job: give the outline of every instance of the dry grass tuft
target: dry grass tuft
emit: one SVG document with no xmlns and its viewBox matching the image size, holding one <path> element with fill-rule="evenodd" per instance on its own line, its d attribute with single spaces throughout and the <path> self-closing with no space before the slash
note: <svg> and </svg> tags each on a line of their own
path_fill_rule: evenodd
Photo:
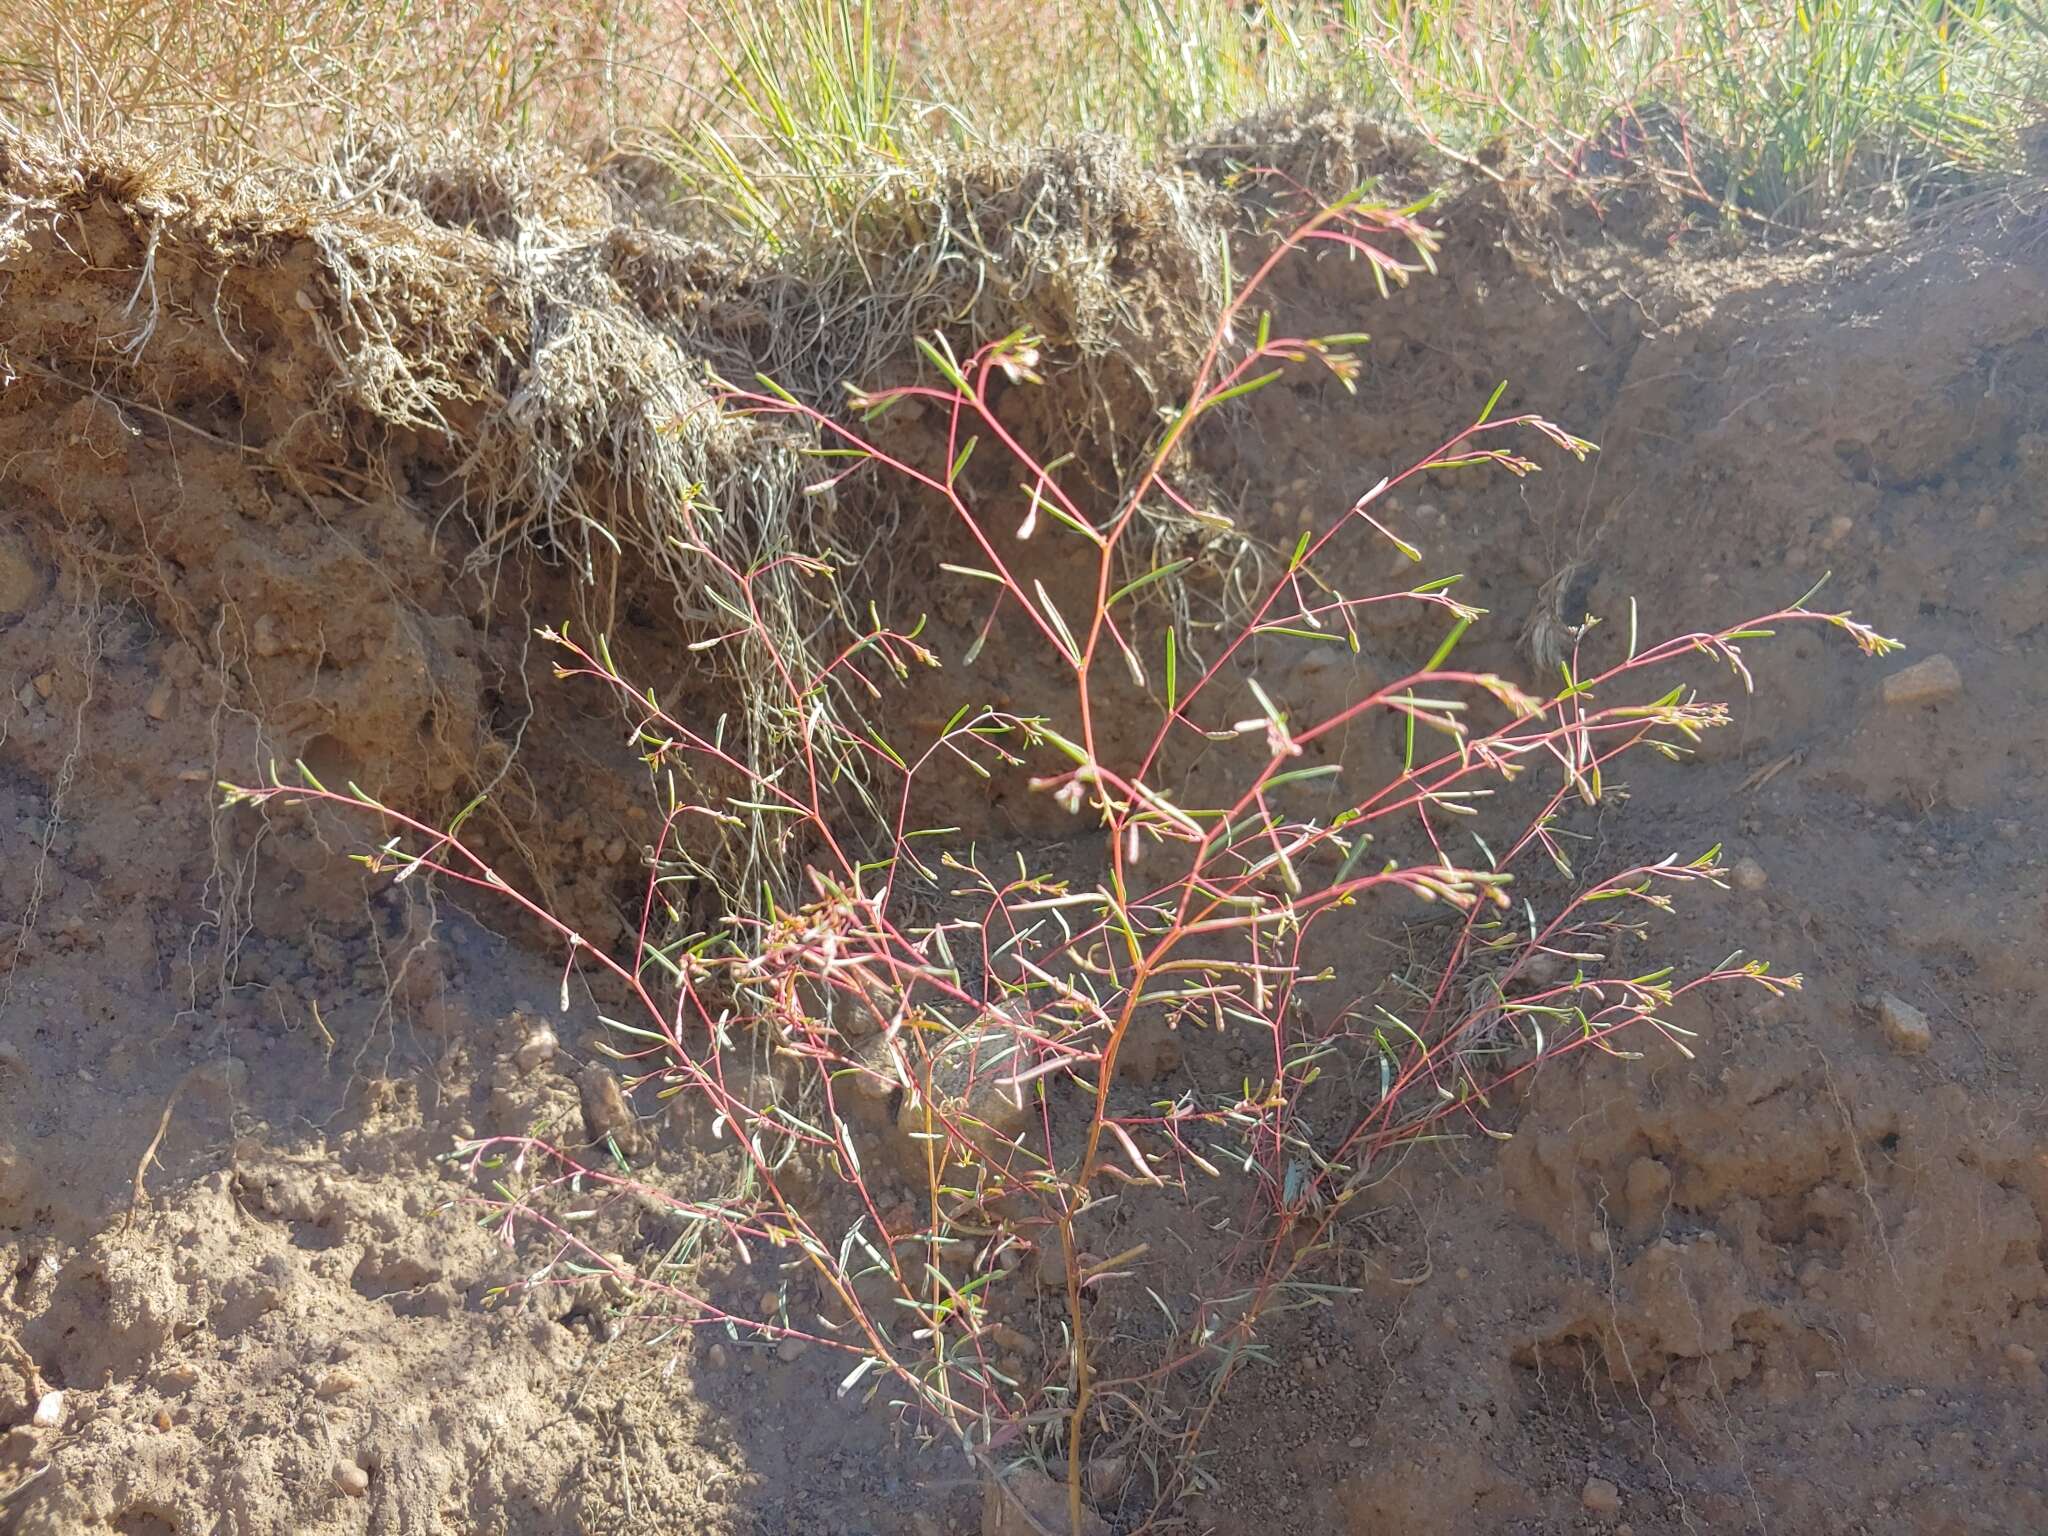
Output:
<svg viewBox="0 0 2048 1536">
<path fill-rule="evenodd" d="M 99 318 L 70 328 L 46 317 L 15 348 L 68 381 L 238 444 L 289 482 L 367 497 L 426 498 L 430 514 L 458 513 L 471 527 L 474 569 L 527 550 L 570 562 L 585 579 L 597 627 L 608 627 L 618 586 L 659 587 L 691 637 L 729 630 L 736 607 L 753 603 L 782 657 L 812 656 L 851 594 L 784 556 L 814 556 L 844 570 L 891 533 L 891 499 L 818 492 L 813 436 L 796 424 L 729 415 L 718 403 L 719 380 L 770 376 L 804 402 L 836 410 L 848 385 L 901 383 L 922 368 L 914 343 L 941 332 L 962 348 L 1021 329 L 1038 335 L 1074 433 L 1140 450 L 1195 367 L 1193 317 L 1220 303 L 1226 200 L 1191 176 L 1144 170 L 1130 153 L 1104 142 L 924 156 L 879 175 L 851 230 L 814 229 L 778 251 L 736 255 L 658 205 L 660 184 L 605 183 L 558 156 L 493 151 L 459 138 L 440 151 L 378 135 L 352 135 L 322 165 L 230 173 L 140 135 L 77 142 L 22 131 L 0 139 L 0 270 L 38 292 L 72 288 L 86 301 L 41 312 Z M 732 645 L 714 653 L 764 768 L 788 733 L 788 701 L 767 702 L 764 658 Z M 82 216 L 96 231 L 88 257 L 59 228 Z M 241 401 L 231 422 L 197 409 L 199 399 Z"/>
</svg>

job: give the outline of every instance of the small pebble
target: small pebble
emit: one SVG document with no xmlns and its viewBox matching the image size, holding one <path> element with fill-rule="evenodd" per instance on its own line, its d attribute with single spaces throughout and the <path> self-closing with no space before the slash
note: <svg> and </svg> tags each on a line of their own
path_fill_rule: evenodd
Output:
<svg viewBox="0 0 2048 1536">
<path fill-rule="evenodd" d="M 1582 1492 L 1582 1506 L 1590 1512 L 1602 1516 L 1615 1514 L 1620 1508 L 1620 1494 L 1616 1484 L 1604 1478 L 1593 1477 L 1588 1479 Z"/>
<path fill-rule="evenodd" d="M 161 722 L 169 716 L 173 699 L 173 690 L 169 681 L 160 681 L 147 697 L 144 707 L 145 714 L 153 721 Z"/>
<path fill-rule="evenodd" d="M 713 1344 L 707 1353 L 707 1365 L 714 1370 L 723 1370 L 729 1365 L 729 1356 L 723 1344 Z"/>
<path fill-rule="evenodd" d="M 1090 1497 L 1099 1504 L 1109 1504 L 1125 1485 L 1128 1469 L 1126 1459 L 1118 1454 L 1091 1460 L 1087 1466 L 1086 1477 Z"/>
<path fill-rule="evenodd" d="M 350 1461 L 336 1463 L 333 1473 L 335 1486 L 344 1494 L 351 1497 L 362 1497 L 367 1493 L 370 1480 L 368 1473 L 359 1465 Z"/>
<path fill-rule="evenodd" d="M 54 672 L 46 671 L 31 678 L 31 685 L 35 693 L 41 699 L 47 702 L 52 696 L 57 682 Z"/>
<path fill-rule="evenodd" d="M 52 1429 L 60 1427 L 65 1417 L 65 1401 L 63 1392 L 54 1390 L 42 1394 L 33 1412 L 31 1422 L 37 1428 Z"/>
<path fill-rule="evenodd" d="M 2004 1351 L 2005 1360 L 2015 1367 L 2024 1370 L 2034 1368 L 2038 1363 L 2039 1357 L 2036 1351 L 2022 1343 L 2015 1342 L 2006 1344 Z"/>
<path fill-rule="evenodd" d="M 1874 1010 L 1880 1026 L 1888 1042 L 1895 1050 L 1905 1054 L 1920 1054 L 1928 1050 L 1933 1042 L 1931 1029 L 1926 1013 L 1890 993 L 1883 993 L 1876 999 Z"/>
<path fill-rule="evenodd" d="M 1894 708 L 1924 707 L 1950 699 L 1962 691 L 1963 682 L 1955 662 L 1944 653 L 1936 653 L 1886 678 L 1881 689 L 1885 704 Z"/>
<path fill-rule="evenodd" d="M 1067 1282 L 1067 1266 L 1064 1251 L 1057 1241 L 1049 1239 L 1038 1248 L 1035 1270 L 1036 1282 L 1041 1289 L 1050 1291 L 1065 1290 Z"/>
<path fill-rule="evenodd" d="M 808 1341 L 795 1337 L 785 1337 L 777 1345 L 776 1353 L 778 1360 L 786 1364 L 791 1363 L 800 1358 L 808 1346 Z"/>
<path fill-rule="evenodd" d="M 166 1368 L 157 1375 L 156 1384 L 160 1390 L 168 1394 L 182 1393 L 197 1385 L 200 1380 L 200 1372 L 195 1366 L 188 1364 L 178 1364 Z"/>
<path fill-rule="evenodd" d="M 1752 858 L 1746 857 L 1736 862 L 1731 871 L 1731 879 L 1737 888 L 1746 892 L 1755 892 L 1764 888 L 1768 880 L 1767 874 L 1759 863 Z"/>
</svg>

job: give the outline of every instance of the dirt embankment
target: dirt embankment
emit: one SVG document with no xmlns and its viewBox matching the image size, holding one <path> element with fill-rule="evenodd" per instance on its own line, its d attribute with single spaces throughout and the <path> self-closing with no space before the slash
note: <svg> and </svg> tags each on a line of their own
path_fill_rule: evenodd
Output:
<svg viewBox="0 0 2048 1536">
<path fill-rule="evenodd" d="M 684 708 L 745 712 L 745 666 L 712 674 L 686 645 L 717 617 L 663 521 L 691 484 L 709 486 L 724 550 L 837 546 L 876 587 L 935 610 L 929 639 L 956 673 L 981 613 L 948 597 L 943 538 L 879 538 L 919 508 L 802 496 L 801 444 L 711 410 L 704 368 L 766 368 L 829 400 L 840 379 L 907 366 L 901 338 L 942 321 L 967 334 L 1047 333 L 1051 403 L 1019 407 L 1051 454 L 1077 444 L 1105 485 L 1187 371 L 1187 317 L 1213 303 L 1221 179 L 1154 175 L 1078 152 L 939 171 L 876 213 L 885 277 L 740 265 L 573 175 L 363 160 L 348 195 L 307 183 L 213 186 L 164 162 L 0 146 L 0 920 L 0 1528 L 33 1531 L 967 1530 L 980 1517 L 969 1471 L 853 1405 L 820 1360 L 613 1339 L 601 1286 L 512 1310 L 482 1305 L 512 1262 L 487 1234 L 435 1213 L 455 1185 L 437 1158 L 459 1135 L 572 1122 L 590 1018 L 554 1019 L 560 1053 L 522 1052 L 558 991 L 556 960 L 430 892 L 359 879 L 329 826 L 222 814 L 212 785 L 292 760 L 436 814 L 493 791 L 481 838 L 599 943 L 615 938 L 640 877 L 641 783 L 612 715 L 548 677 L 530 623 L 584 617 Z M 1749 947 L 1809 980 L 1794 998 L 1701 1010 L 1699 1058 L 1580 1064 L 1545 1077 L 1518 1111 L 1517 1139 L 1411 1161 L 1346 1247 L 1343 1299 L 1275 1326 L 1277 1367 L 1245 1375 L 1209 1436 L 1211 1488 L 1171 1518 L 1228 1532 L 1286 1517 L 1337 1530 L 2024 1530 L 2046 1524 L 2048 1085 L 2034 1049 L 2048 955 L 2039 649 L 2048 634 L 2048 261 L 2031 192 L 1877 240 L 1744 255 L 1688 231 L 1665 201 L 1475 187 L 1444 203 L 1443 275 L 1381 302 L 1360 267 L 1325 260 L 1283 279 L 1294 330 L 1371 330 L 1358 398 L 1305 377 L 1252 398 L 1204 441 L 1199 484 L 1257 537 L 1279 544 L 1468 421 L 1494 388 L 1602 443 L 1594 465 L 1515 483 L 1443 477 L 1399 501 L 1395 526 L 1491 613 L 1460 655 L 1535 684 L 1519 635 L 1545 610 L 1668 632 L 1777 608 L 1811 586 L 1955 669 L 1921 694 L 1886 693 L 1880 668 L 1795 637 L 1756 650 L 1759 692 L 1696 762 L 1638 772 L 1599 833 L 1605 858 L 1727 844 L 1751 863 L 1735 892 L 1687 907 L 1692 959 Z M 1267 125 L 1257 158 L 1314 181 L 1414 164 L 1346 124 Z M 1304 708 L 1425 660 L 1437 634 L 1391 625 L 1351 659 L 1287 677 Z M 1039 685 L 993 646 L 970 686 L 1028 696 Z M 656 1167 L 687 1184 L 702 1151 L 658 1119 Z M 829 605 L 792 586 L 777 620 L 797 639 L 830 622 Z M 1369 933 L 1347 961 L 1366 990 L 1390 963 Z M 1128 1525 L 1142 1501 L 1109 1490 L 1104 1509 Z M 1019 797 L 1013 835 L 1045 833 Z"/>
</svg>

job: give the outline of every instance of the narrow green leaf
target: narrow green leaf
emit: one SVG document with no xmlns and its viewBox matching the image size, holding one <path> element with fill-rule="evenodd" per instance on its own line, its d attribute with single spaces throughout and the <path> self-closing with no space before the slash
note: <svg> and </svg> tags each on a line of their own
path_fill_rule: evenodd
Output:
<svg viewBox="0 0 2048 1536">
<path fill-rule="evenodd" d="M 1099 547 L 1103 544 L 1102 536 L 1097 530 L 1071 515 L 1049 498 L 1041 502 L 1042 509 L 1051 517 L 1063 525 L 1087 538 Z"/>
<path fill-rule="evenodd" d="M 868 739 L 901 770 L 908 772 L 907 765 L 897 752 L 875 731 L 871 729 L 865 733 Z"/>
<path fill-rule="evenodd" d="M 1312 630 L 1298 627 L 1274 624 L 1259 626 L 1257 633 L 1264 634 L 1282 635 L 1316 641 L 1340 644 L 1348 644 L 1347 637 L 1326 631 Z"/>
<path fill-rule="evenodd" d="M 755 376 L 757 381 L 763 388 L 793 407 L 799 407 L 799 403 L 793 395 L 766 373 L 757 372 Z"/>
<path fill-rule="evenodd" d="M 1290 783 L 1312 780 L 1337 775 L 1342 771 L 1342 764 L 1332 764 L 1292 770 L 1275 775 L 1264 782 L 1263 788 L 1268 791 Z"/>
<path fill-rule="evenodd" d="M 1069 660 L 1078 667 L 1081 662 L 1081 650 L 1073 634 L 1041 581 L 1034 579 L 1034 588 L 1047 621 L 1056 632 L 1056 636 Z"/>
<path fill-rule="evenodd" d="M 1107 606 L 1113 606 L 1124 598 L 1156 582 L 1178 573 L 1193 563 L 1192 558 L 1184 558 L 1170 562 L 1135 579 L 1114 591 L 1107 600 Z"/>
<path fill-rule="evenodd" d="M 950 355 L 922 337 L 917 337 L 916 345 L 926 358 L 961 395 L 971 397 L 972 392 L 965 378 Z"/>
<path fill-rule="evenodd" d="M 1000 585 L 1007 585 L 1003 577 L 996 573 L 977 568 L 963 566 L 945 562 L 940 562 L 940 569 L 955 574 Z"/>
<path fill-rule="evenodd" d="M 1283 376 L 1285 369 L 1275 369 L 1214 394 L 1202 403 L 1200 410 L 1205 412 L 1232 400 L 1244 397 L 1261 389 Z"/>
<path fill-rule="evenodd" d="M 1460 618 L 1437 648 L 1424 668 L 1424 672 L 1434 672 L 1445 662 L 1471 624 L 1470 618 Z M 1412 772 L 1414 756 L 1416 719 L 1413 713 L 1407 713 L 1404 724 L 1404 772 Z"/>
</svg>

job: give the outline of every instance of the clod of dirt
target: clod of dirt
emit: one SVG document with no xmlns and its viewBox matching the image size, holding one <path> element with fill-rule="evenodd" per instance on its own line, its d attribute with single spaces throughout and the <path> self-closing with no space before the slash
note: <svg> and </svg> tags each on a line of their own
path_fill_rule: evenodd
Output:
<svg viewBox="0 0 2048 1536">
<path fill-rule="evenodd" d="M 33 1200 L 37 1183 L 34 1168 L 12 1143 L 0 1141 L 0 1221 L 6 1221 L 29 1207 Z"/>
<path fill-rule="evenodd" d="M 559 1042 L 552 1028 L 544 1023 L 538 1023 L 525 1034 L 513 1055 L 514 1063 L 522 1074 L 529 1074 L 554 1058 Z"/>
<path fill-rule="evenodd" d="M 324 1373 L 315 1387 L 316 1395 L 323 1399 L 331 1399 L 342 1396 L 357 1389 L 361 1384 L 360 1379 L 346 1368 L 336 1367 Z"/>
<path fill-rule="evenodd" d="M 1581 1503 L 1586 1510 L 1600 1516 L 1611 1516 L 1619 1511 L 1621 1501 L 1618 1486 L 1608 1479 L 1594 1477 L 1588 1479 L 1583 1489 Z"/>
<path fill-rule="evenodd" d="M 38 600 L 44 588 L 44 573 L 34 560 L 26 541 L 13 533 L 0 534 L 0 626 L 7 625 L 28 611 Z"/>
<path fill-rule="evenodd" d="M 1157 1020 L 1147 1020 L 1133 1027 L 1126 1037 L 1117 1059 L 1117 1074 L 1121 1079 L 1141 1085 L 1148 1085 L 1160 1081 L 1179 1067 L 1182 1057 L 1179 1035 Z"/>
<path fill-rule="evenodd" d="M 1881 686 L 1884 703 L 1891 708 L 1922 707 L 1942 702 L 1959 694 L 1964 686 L 1958 667 L 1946 653 L 1936 653 L 1886 678 Z"/>
<path fill-rule="evenodd" d="M 1753 893 L 1764 888 L 1768 880 L 1768 876 L 1760 864 L 1752 858 L 1746 857 L 1736 862 L 1731 871 L 1731 878 L 1735 886 L 1742 891 Z"/>
<path fill-rule="evenodd" d="M 1064 1291 L 1067 1283 L 1067 1266 L 1064 1252 L 1058 1243 L 1049 1241 L 1040 1246 L 1034 1268 L 1034 1274 L 1038 1287 L 1048 1291 Z"/>
<path fill-rule="evenodd" d="M 1027 1468 L 985 1481 L 981 1536 L 1066 1536 L 1070 1529 L 1066 1485 L 1041 1472 Z M 1093 1511 L 1084 1511 L 1082 1530 L 1085 1536 L 1109 1536 L 1109 1525 Z"/>
<path fill-rule="evenodd" d="M 589 1143 L 594 1145 L 610 1138 L 629 1161 L 636 1161 L 646 1154 L 647 1144 L 616 1077 L 600 1064 L 592 1063 L 579 1077 L 579 1092 L 585 1131 Z"/>
<path fill-rule="evenodd" d="M 1124 1486 L 1129 1471 L 1127 1459 L 1120 1455 L 1108 1455 L 1091 1460 L 1086 1470 L 1087 1489 L 1091 1497 L 1099 1503 L 1106 1503 L 1114 1499 Z"/>
<path fill-rule="evenodd" d="M 848 1073 L 841 1081 L 857 1107 L 885 1106 L 894 1098 L 900 1087 L 888 1043 L 884 1037 L 877 1035 L 868 1041 L 858 1052 L 858 1058 L 866 1069 Z"/>
<path fill-rule="evenodd" d="M 991 1060 L 999 1062 L 1006 1037 L 999 1028 L 959 1030 L 928 1063 L 919 1064 L 918 1092 L 904 1094 L 898 1111 L 891 1150 L 901 1171 L 916 1184 L 926 1180 L 931 1158 L 956 1155 L 943 1139 L 948 1124 L 984 1156 L 999 1161 L 1006 1146 L 1024 1134 L 1034 1112 L 1034 1103 L 1016 1084 L 1005 1081 L 1004 1068 L 990 1066 Z"/>
<path fill-rule="evenodd" d="M 195 1068 L 187 1075 L 186 1083 L 190 1088 L 223 1096 L 231 1102 L 246 1095 L 250 1075 L 247 1063 L 231 1054 L 213 1059 Z"/>
<path fill-rule="evenodd" d="M 1871 1005 L 1887 1041 L 1896 1051 L 1908 1054 L 1920 1054 L 1928 1050 L 1932 1042 L 1931 1028 L 1926 1013 L 1890 993 L 1882 993 Z"/>
</svg>

